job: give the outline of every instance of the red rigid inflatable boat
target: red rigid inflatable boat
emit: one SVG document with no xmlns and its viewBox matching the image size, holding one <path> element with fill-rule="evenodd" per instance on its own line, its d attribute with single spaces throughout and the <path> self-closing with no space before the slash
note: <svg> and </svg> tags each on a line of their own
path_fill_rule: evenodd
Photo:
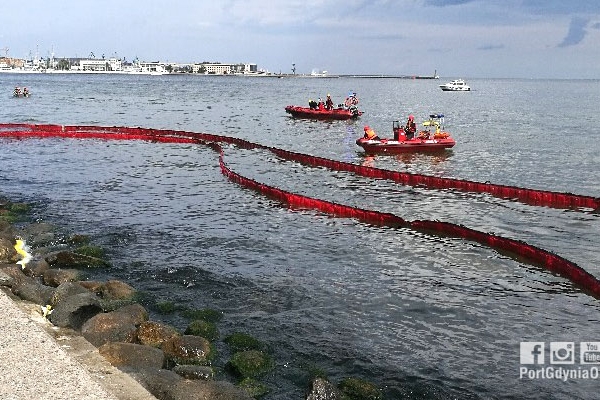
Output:
<svg viewBox="0 0 600 400">
<path fill-rule="evenodd" d="M 290 106 L 285 107 L 285 111 L 296 118 L 320 119 L 327 120 L 345 120 L 355 118 L 357 118 L 364 113 L 355 107 L 345 108 L 322 109 L 297 106 L 290 105 Z"/>
<path fill-rule="evenodd" d="M 443 118 L 443 114 L 431 114 L 429 120 L 422 123 L 428 129 L 420 131 L 415 137 L 407 137 L 402 127 L 397 120 L 393 122 L 394 139 L 388 139 L 370 140 L 363 137 L 356 140 L 356 144 L 364 149 L 366 154 L 399 154 L 409 152 L 434 152 L 443 151 L 453 147 L 456 143 L 449 133 L 442 130 Z M 435 131 L 431 132 L 431 127 L 435 127 Z"/>
</svg>

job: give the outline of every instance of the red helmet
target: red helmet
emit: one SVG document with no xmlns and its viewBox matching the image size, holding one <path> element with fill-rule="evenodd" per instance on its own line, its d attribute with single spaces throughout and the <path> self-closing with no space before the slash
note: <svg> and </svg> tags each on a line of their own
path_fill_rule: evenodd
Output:
<svg viewBox="0 0 600 400">
<path fill-rule="evenodd" d="M 410 120 L 414 120 L 414 116 L 413 115 L 409 115 L 408 119 Z"/>
<path fill-rule="evenodd" d="M 369 126 L 365 126 L 364 129 L 366 131 L 370 129 L 370 127 Z"/>
</svg>

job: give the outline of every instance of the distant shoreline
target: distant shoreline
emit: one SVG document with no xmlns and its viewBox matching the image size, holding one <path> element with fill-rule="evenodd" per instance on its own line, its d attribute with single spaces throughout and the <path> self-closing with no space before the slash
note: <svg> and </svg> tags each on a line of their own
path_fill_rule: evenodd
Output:
<svg viewBox="0 0 600 400">
<path fill-rule="evenodd" d="M 439 79 L 439 76 L 407 75 L 368 74 L 347 74 L 325 75 L 299 74 L 265 73 L 241 73 L 219 74 L 190 73 L 174 72 L 156 72 L 152 71 L 146 72 L 116 71 L 84 71 L 62 70 L 37 70 L 39 71 L 14 69 L 9 70 L 5 69 L 0 69 L 0 73 L 13 74 L 49 74 L 72 75 L 138 75 L 161 76 L 171 75 L 178 76 L 184 75 L 205 76 L 232 76 L 255 77 L 288 78 L 306 78 L 321 79 L 344 78 L 371 78 L 394 79 Z"/>
</svg>

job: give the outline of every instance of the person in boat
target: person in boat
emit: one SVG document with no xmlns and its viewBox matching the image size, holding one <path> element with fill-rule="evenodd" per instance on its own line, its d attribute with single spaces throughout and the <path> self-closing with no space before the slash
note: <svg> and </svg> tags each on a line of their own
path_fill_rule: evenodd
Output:
<svg viewBox="0 0 600 400">
<path fill-rule="evenodd" d="M 317 107 L 319 111 L 323 111 L 325 107 L 325 105 L 321 98 L 318 99 Z"/>
<path fill-rule="evenodd" d="M 325 107 L 327 110 L 331 110 L 334 108 L 334 104 L 331 98 L 331 95 L 329 94 L 328 93 L 326 99 L 325 103 Z"/>
<path fill-rule="evenodd" d="M 29 96 L 29 92 L 27 88 L 25 86 L 23 89 L 23 95 L 24 97 L 28 97 Z"/>
<path fill-rule="evenodd" d="M 406 138 L 410 140 L 410 139 L 414 138 L 417 129 L 416 124 L 414 121 L 414 117 L 413 115 L 409 115 L 406 125 L 405 124 L 404 129 L 406 136 Z"/>
<path fill-rule="evenodd" d="M 351 100 L 350 98 L 352 93 L 350 92 L 346 98 L 344 102 L 344 104 L 345 108 L 349 108 L 351 105 Z"/>
<path fill-rule="evenodd" d="M 309 99 L 309 108 L 312 109 L 317 109 L 318 103 L 315 101 L 311 99 Z"/>
<path fill-rule="evenodd" d="M 13 94 L 15 97 L 19 97 L 21 95 L 21 91 L 20 87 L 16 86 L 18 87 L 15 87 Z"/>
<path fill-rule="evenodd" d="M 368 140 L 382 140 L 377 135 L 373 129 L 368 126 L 365 126 L 364 129 L 364 138 Z"/>
</svg>

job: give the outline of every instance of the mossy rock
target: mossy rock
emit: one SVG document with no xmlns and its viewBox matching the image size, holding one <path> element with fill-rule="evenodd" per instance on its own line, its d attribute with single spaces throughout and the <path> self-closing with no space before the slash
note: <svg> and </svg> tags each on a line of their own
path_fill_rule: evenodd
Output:
<svg viewBox="0 0 600 400">
<path fill-rule="evenodd" d="M 164 302 L 160 302 L 156 303 L 156 307 L 159 313 L 163 314 L 163 315 L 175 313 L 173 312 L 177 311 L 177 307 L 174 302 L 168 301 L 162 301 Z"/>
<path fill-rule="evenodd" d="M 212 361 L 216 358 L 217 352 L 215 346 L 205 338 L 191 335 L 175 335 L 162 343 L 161 348 L 165 354 L 168 363 L 172 364 L 171 368 L 175 365 L 211 365 Z"/>
<path fill-rule="evenodd" d="M 266 350 L 266 345 L 257 339 L 247 334 L 243 333 L 233 333 L 225 338 L 223 342 L 227 343 L 232 351 L 235 352 L 251 350 L 257 350 L 261 351 Z"/>
<path fill-rule="evenodd" d="M 75 234 L 69 238 L 68 242 L 72 244 L 79 245 L 88 245 L 91 241 L 90 237 L 88 235 L 80 234 Z"/>
<path fill-rule="evenodd" d="M 383 398 L 381 392 L 377 386 L 370 382 L 359 378 L 351 378 L 346 378 L 341 381 L 338 386 L 344 395 L 350 400 L 380 400 Z"/>
<path fill-rule="evenodd" d="M 245 378 L 237 385 L 252 397 L 256 399 L 264 396 L 270 392 L 268 386 L 252 378 Z"/>
<path fill-rule="evenodd" d="M 271 357 L 267 354 L 261 351 L 255 350 L 244 351 L 235 353 L 229 363 L 230 367 L 235 374 L 243 378 L 254 378 L 262 376 L 274 368 L 275 364 Z"/>
<path fill-rule="evenodd" d="M 45 260 L 47 261 L 52 268 L 61 268 L 84 269 L 106 268 L 111 266 L 110 263 L 100 258 L 92 257 L 67 251 L 60 251 L 46 256 Z"/>
<path fill-rule="evenodd" d="M 24 203 L 12 203 L 9 208 L 10 211 L 15 214 L 25 214 L 29 212 L 31 208 L 32 207 L 28 204 Z"/>
<path fill-rule="evenodd" d="M 19 221 L 19 217 L 14 214 L 9 212 L 4 212 L 0 213 L 0 221 L 4 221 L 10 224 L 13 224 Z"/>
<path fill-rule="evenodd" d="M 218 322 L 222 319 L 223 315 L 221 311 L 205 308 L 207 309 L 187 309 L 182 312 L 183 316 L 192 320 L 202 320 L 214 323 Z"/>
<path fill-rule="evenodd" d="M 198 319 L 191 322 L 185 330 L 185 334 L 198 336 L 203 337 L 208 340 L 212 341 L 216 340 L 219 336 L 218 330 L 215 324 L 201 319 Z"/>
<path fill-rule="evenodd" d="M 104 312 L 108 312 L 115 311 L 123 307 L 134 304 L 138 304 L 137 300 L 131 299 L 101 299 L 100 297 L 99 301 L 101 307 Z"/>
<path fill-rule="evenodd" d="M 106 254 L 105 250 L 100 247 L 96 246 L 86 245 L 85 246 L 81 246 L 74 250 L 73 252 L 77 254 L 83 255 L 100 259 L 106 259 Z"/>
</svg>

